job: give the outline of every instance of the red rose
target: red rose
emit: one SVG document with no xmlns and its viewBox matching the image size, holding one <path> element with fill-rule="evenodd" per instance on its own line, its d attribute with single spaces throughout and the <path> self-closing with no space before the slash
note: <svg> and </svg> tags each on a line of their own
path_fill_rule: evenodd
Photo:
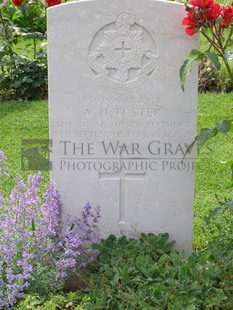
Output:
<svg viewBox="0 0 233 310">
<path fill-rule="evenodd" d="M 218 4 L 213 3 L 212 5 L 208 7 L 204 10 L 204 14 L 207 20 L 211 20 L 215 19 L 219 17 L 221 12 L 221 6 Z"/>
<path fill-rule="evenodd" d="M 190 0 L 191 7 L 187 6 L 186 5 L 187 15 L 183 20 L 181 25 L 185 25 L 189 26 L 185 30 L 188 35 L 192 35 L 198 31 L 201 27 L 211 23 L 212 22 L 220 16 L 221 16 L 221 6 L 218 4 L 214 3 L 214 0 Z"/>
<path fill-rule="evenodd" d="M 195 13 L 195 8 L 193 7 L 188 7 L 188 12 L 187 16 L 183 19 L 182 24 L 188 26 L 185 30 L 186 33 L 191 36 L 198 31 L 201 26 L 200 20 L 199 20 L 197 15 Z"/>
<path fill-rule="evenodd" d="M 208 20 L 211 20 L 215 19 L 220 16 L 221 10 L 221 6 L 213 1 L 214 0 L 190 0 L 190 2 L 193 6 L 198 8 L 196 14 L 197 14 L 201 15 L 199 16 Z"/>
<path fill-rule="evenodd" d="M 210 5 L 214 4 L 214 1 L 212 0 L 205 0 L 207 1 L 203 0 L 190 0 L 190 2 L 195 8 L 195 6 L 200 7 L 202 8 L 212 6 Z"/>
<path fill-rule="evenodd" d="M 229 6 L 223 6 L 222 8 L 221 15 L 223 19 L 222 25 L 224 26 L 228 26 L 230 23 L 233 17 L 233 8 Z"/>
<path fill-rule="evenodd" d="M 56 5 L 61 4 L 61 0 L 46 0 L 47 6 L 50 7 Z"/>
<path fill-rule="evenodd" d="M 22 4 L 23 0 L 12 0 L 12 3 L 16 6 L 20 6 Z"/>
</svg>

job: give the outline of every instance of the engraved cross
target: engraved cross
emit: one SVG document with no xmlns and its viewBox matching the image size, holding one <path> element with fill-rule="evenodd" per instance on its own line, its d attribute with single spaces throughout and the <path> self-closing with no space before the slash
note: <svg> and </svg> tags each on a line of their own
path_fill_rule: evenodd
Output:
<svg viewBox="0 0 233 310">
<path fill-rule="evenodd" d="M 124 58 L 125 56 L 125 52 L 131 51 L 133 50 L 129 47 L 127 47 L 125 43 L 126 43 L 125 41 L 121 41 L 121 43 L 120 47 L 116 47 L 115 50 L 116 51 L 120 51 L 121 53 L 121 58 Z"/>
<path fill-rule="evenodd" d="M 146 172 L 139 173 L 135 172 L 122 172 L 122 170 L 115 170 L 117 171 L 103 173 L 99 171 L 99 179 L 102 181 L 113 181 L 117 180 L 119 183 L 119 217 L 118 224 L 121 230 L 122 229 L 127 225 L 126 212 L 126 181 L 129 180 L 135 180 L 142 181 L 146 179 Z"/>
</svg>

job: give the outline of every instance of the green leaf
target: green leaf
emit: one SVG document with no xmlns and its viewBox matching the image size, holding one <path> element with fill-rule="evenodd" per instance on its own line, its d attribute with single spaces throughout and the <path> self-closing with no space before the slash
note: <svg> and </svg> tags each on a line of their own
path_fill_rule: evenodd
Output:
<svg viewBox="0 0 233 310">
<path fill-rule="evenodd" d="M 194 146 L 197 141 L 197 136 L 195 139 L 187 148 L 182 159 L 181 163 L 183 163 L 183 161 L 188 153 L 189 154 L 190 154 Z"/>
<path fill-rule="evenodd" d="M 14 88 L 17 88 L 21 87 L 21 83 L 22 82 L 18 81 L 13 84 Z"/>
<path fill-rule="evenodd" d="M 210 51 L 207 51 L 204 53 L 211 62 L 215 67 L 218 71 L 220 69 L 221 65 L 220 61 L 219 61 L 218 57 L 214 52 Z"/>
<path fill-rule="evenodd" d="M 194 61 L 201 61 L 203 58 L 204 54 L 198 50 L 192 49 L 190 52 L 189 57 L 185 60 L 180 69 L 180 82 L 182 90 L 184 91 L 184 85 L 187 77 L 190 73 L 192 68 L 192 65 Z"/>
<path fill-rule="evenodd" d="M 12 17 L 13 20 L 15 20 L 23 17 L 23 15 L 21 11 L 19 10 L 17 11 L 16 11 L 14 15 Z"/>
<path fill-rule="evenodd" d="M 25 82 L 29 84 L 33 82 L 34 81 L 30 78 L 25 78 Z"/>
<path fill-rule="evenodd" d="M 214 210 L 210 211 L 208 216 L 204 218 L 205 223 L 208 224 L 210 220 L 216 216 L 216 215 L 224 213 L 225 210 L 223 208 L 219 207 L 215 208 Z"/>
<path fill-rule="evenodd" d="M 203 145 L 209 140 L 213 137 L 217 135 L 218 133 L 218 131 L 216 127 L 210 129 L 208 128 L 206 128 L 202 129 L 200 133 L 196 138 L 197 143 L 202 146 Z"/>
<path fill-rule="evenodd" d="M 192 49 L 189 54 L 189 58 L 193 58 L 191 59 L 198 61 L 202 61 L 204 56 L 204 53 L 199 51 L 200 50 Z"/>
<path fill-rule="evenodd" d="M 189 58 L 185 60 L 180 69 L 180 82 L 182 90 L 184 91 L 184 85 L 187 77 L 190 73 L 191 72 L 192 64 L 194 60 L 191 58 Z"/>
<path fill-rule="evenodd" d="M 226 133 L 230 131 L 231 129 L 231 121 L 229 120 L 222 120 L 224 121 L 220 121 L 216 123 L 216 127 L 218 131 L 222 133 Z"/>
<path fill-rule="evenodd" d="M 35 222 L 33 217 L 32 220 L 32 230 L 34 233 L 36 229 L 35 226 Z"/>
</svg>

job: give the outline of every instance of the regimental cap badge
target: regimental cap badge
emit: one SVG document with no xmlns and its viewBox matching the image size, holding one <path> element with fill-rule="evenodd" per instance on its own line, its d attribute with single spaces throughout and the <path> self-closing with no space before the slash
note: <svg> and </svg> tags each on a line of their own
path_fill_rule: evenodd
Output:
<svg viewBox="0 0 233 310">
<path fill-rule="evenodd" d="M 156 49 L 152 36 L 143 27 L 136 23 L 136 17 L 127 13 L 121 13 L 117 18 L 115 22 L 101 29 L 93 39 L 90 46 L 89 56 L 91 61 L 90 66 L 96 77 L 96 78 L 109 87 L 117 89 L 130 89 L 135 88 L 145 83 L 149 79 L 156 67 L 156 60 L 157 56 Z M 102 35 L 103 40 L 98 46 L 97 42 Z"/>
</svg>

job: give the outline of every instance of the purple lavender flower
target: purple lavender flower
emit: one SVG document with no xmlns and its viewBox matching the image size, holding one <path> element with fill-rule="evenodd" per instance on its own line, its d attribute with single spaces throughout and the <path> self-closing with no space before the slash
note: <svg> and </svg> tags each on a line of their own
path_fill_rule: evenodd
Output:
<svg viewBox="0 0 233 310">
<path fill-rule="evenodd" d="M 62 208 L 59 196 L 54 183 L 55 182 L 51 182 L 44 194 L 40 189 L 40 183 L 42 179 L 41 173 L 28 176 L 27 182 L 24 182 L 20 175 L 16 176 L 16 184 L 9 196 L 5 198 L 0 191 L 0 309 L 6 308 L 13 305 L 18 299 L 23 297 L 25 291 L 29 292 L 44 293 L 40 290 L 55 290 L 64 283 L 68 270 L 74 270 L 80 266 L 86 265 L 91 259 L 94 253 L 90 249 L 90 243 L 96 242 L 98 237 L 97 230 L 97 226 L 100 216 L 100 208 L 98 207 L 92 211 L 92 206 L 88 203 L 85 205 L 80 218 L 76 218 L 69 216 L 64 220 L 62 218 Z M 0 151 L 0 176 L 6 176 L 6 166 L 4 153 Z"/>
</svg>

